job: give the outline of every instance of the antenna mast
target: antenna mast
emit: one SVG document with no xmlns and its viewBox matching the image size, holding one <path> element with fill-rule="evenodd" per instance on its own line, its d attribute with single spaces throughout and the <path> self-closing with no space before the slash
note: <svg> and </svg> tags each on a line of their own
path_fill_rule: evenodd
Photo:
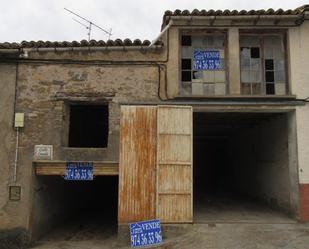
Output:
<svg viewBox="0 0 309 249">
<path fill-rule="evenodd" d="M 66 8 L 63 9 L 65 10 L 81 19 L 88 23 L 88 25 L 86 25 L 78 20 L 74 18 L 71 18 L 75 21 L 86 28 L 88 31 L 87 36 L 88 34 L 88 42 L 90 41 L 91 37 L 92 26 L 93 26 L 99 29 L 107 34 L 108 34 L 108 39 L 110 39 L 110 37 L 112 34 L 112 29 L 111 29 L 108 31 L 97 25 L 91 21 L 85 18 L 70 10 Z"/>
</svg>

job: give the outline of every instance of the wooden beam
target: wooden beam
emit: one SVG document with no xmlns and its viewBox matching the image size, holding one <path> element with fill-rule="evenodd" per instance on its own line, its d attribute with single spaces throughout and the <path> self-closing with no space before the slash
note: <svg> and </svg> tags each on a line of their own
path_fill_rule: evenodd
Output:
<svg viewBox="0 0 309 249">
<path fill-rule="evenodd" d="M 66 161 L 34 161 L 33 163 L 36 175 L 50 175 L 50 176 L 54 175 L 65 176 Z M 94 161 L 93 164 L 93 175 L 96 176 L 114 175 L 118 175 L 119 171 L 119 169 L 118 162 L 102 161 Z"/>
</svg>

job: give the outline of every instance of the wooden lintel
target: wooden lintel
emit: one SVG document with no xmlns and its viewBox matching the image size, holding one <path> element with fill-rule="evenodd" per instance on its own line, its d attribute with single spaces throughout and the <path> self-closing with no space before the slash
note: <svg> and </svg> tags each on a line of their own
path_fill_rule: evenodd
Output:
<svg viewBox="0 0 309 249">
<path fill-rule="evenodd" d="M 38 175 L 50 175 L 50 176 L 54 175 L 65 176 L 66 161 L 34 161 L 33 164 L 34 164 L 35 174 Z M 94 176 L 114 175 L 118 175 L 119 171 L 118 162 L 96 161 L 94 162 L 93 163 L 93 172 Z"/>
</svg>

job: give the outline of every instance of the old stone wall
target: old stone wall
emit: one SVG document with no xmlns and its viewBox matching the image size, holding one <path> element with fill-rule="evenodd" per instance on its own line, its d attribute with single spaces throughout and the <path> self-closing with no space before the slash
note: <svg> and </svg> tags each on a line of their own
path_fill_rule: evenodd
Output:
<svg viewBox="0 0 309 249">
<path fill-rule="evenodd" d="M 20 143 L 22 154 L 20 170 L 30 171 L 32 164 L 32 159 L 34 144 L 50 144 L 54 146 L 54 160 L 89 160 L 118 161 L 119 126 L 120 118 L 120 102 L 135 101 L 158 101 L 159 70 L 157 66 L 149 65 L 97 65 L 63 64 L 59 65 L 51 64 L 22 64 L 19 71 L 17 110 L 25 113 L 25 127 L 20 137 Z M 68 135 L 64 128 L 68 120 L 65 108 L 71 102 L 86 102 L 92 102 L 103 101 L 109 104 L 109 138 L 107 148 L 69 148 L 65 141 Z M 43 210 L 39 210 L 37 201 L 44 199 L 44 204 L 39 206 L 45 209 L 54 205 L 50 198 L 46 197 L 49 193 L 41 189 L 40 181 L 34 180 L 33 193 L 34 200 L 32 205 L 37 207 L 28 211 L 37 210 L 31 214 L 31 221 L 33 232 L 40 231 L 41 221 L 53 219 Z M 59 205 L 49 214 L 53 215 L 62 209 Z M 29 182 L 31 177 L 27 176 Z"/>
<path fill-rule="evenodd" d="M 0 240 L 4 241 L 9 237 L 22 237 L 26 240 L 30 236 L 39 236 L 43 223 L 53 220 L 53 216 L 61 211 L 61 205 L 55 206 L 51 192 L 46 189 L 34 173 L 33 166 L 33 160 L 34 144 L 48 144 L 54 146 L 54 155 L 53 160 L 65 160 L 118 161 L 119 126 L 120 118 L 120 103 L 134 101 L 156 101 L 160 100 L 158 95 L 160 82 L 164 79 L 164 68 L 153 61 L 160 60 L 160 53 L 132 52 L 118 51 L 116 52 L 102 52 L 88 53 L 84 52 L 50 53 L 30 53 L 29 60 L 24 62 L 20 62 L 17 71 L 15 65 L 0 65 L 0 104 L 1 108 L 0 117 L 0 147 L 0 161 L 2 162 L 0 178 L 0 225 L 1 233 Z M 107 103 L 109 110 L 109 123 L 108 144 L 107 148 L 68 148 L 68 106 L 72 103 L 86 103 Z M 22 192 L 21 201 L 9 201 L 8 194 L 8 189 L 12 176 L 12 170 L 15 148 L 15 131 L 13 127 L 14 107 L 16 112 L 21 112 L 25 114 L 25 126 L 20 129 L 19 140 L 19 156 L 16 185 L 21 186 Z M 17 85 L 16 92 L 16 106 L 15 103 L 15 84 Z M 45 230 L 52 226 L 52 221 L 46 228 Z"/>
<path fill-rule="evenodd" d="M 119 102 L 151 100 L 158 100 L 158 84 L 159 78 L 158 67 L 149 65 L 137 65 L 116 66 L 94 65 L 50 65 L 42 64 L 32 65 L 24 64 L 20 66 L 18 88 L 18 93 L 17 110 L 25 113 L 25 127 L 21 136 L 21 147 L 33 149 L 34 144 L 50 144 L 54 146 L 54 160 L 77 160 L 81 157 L 85 157 L 92 160 L 117 160 L 118 156 L 119 106 Z M 92 149 L 92 153 L 87 149 L 69 149 L 65 138 L 68 134 L 64 132 L 64 127 L 68 121 L 65 106 L 72 102 L 97 102 L 100 101 L 109 102 L 109 143 L 107 149 Z"/>
</svg>

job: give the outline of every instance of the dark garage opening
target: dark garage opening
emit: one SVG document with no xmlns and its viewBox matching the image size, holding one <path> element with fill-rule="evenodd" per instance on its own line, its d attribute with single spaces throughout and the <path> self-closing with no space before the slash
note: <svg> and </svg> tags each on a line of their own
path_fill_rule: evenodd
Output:
<svg viewBox="0 0 309 249">
<path fill-rule="evenodd" d="M 285 222 L 290 221 L 287 214 L 291 213 L 288 137 L 288 115 L 284 113 L 206 113 L 196 112 L 194 116 L 193 124 L 194 134 L 193 146 L 194 156 L 194 222 L 207 222 L 211 221 L 218 222 L 244 222 L 248 221 L 263 222 Z"/>
<path fill-rule="evenodd" d="M 118 176 L 96 176 L 93 181 L 66 181 L 58 176 L 38 176 L 38 181 L 39 187 L 36 191 L 34 209 L 34 222 L 33 226 L 35 238 L 43 240 L 95 240 L 108 239 L 116 236 L 117 228 L 118 188 Z"/>
</svg>

